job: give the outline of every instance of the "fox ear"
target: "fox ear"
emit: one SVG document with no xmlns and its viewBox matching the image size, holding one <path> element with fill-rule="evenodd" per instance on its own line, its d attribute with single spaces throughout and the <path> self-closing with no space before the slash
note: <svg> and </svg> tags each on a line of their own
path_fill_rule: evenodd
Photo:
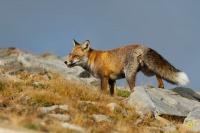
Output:
<svg viewBox="0 0 200 133">
<path fill-rule="evenodd" d="M 78 45 L 81 45 L 73 39 L 73 41 L 74 47 Z"/>
<path fill-rule="evenodd" d="M 88 50 L 90 47 L 90 42 L 91 41 L 87 40 L 81 45 L 83 49 L 84 50 Z"/>
</svg>

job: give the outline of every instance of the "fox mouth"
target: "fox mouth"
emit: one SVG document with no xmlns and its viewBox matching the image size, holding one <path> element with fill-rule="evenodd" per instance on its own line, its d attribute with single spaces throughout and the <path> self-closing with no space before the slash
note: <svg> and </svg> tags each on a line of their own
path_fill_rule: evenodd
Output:
<svg viewBox="0 0 200 133">
<path fill-rule="evenodd" d="M 67 62 L 69 61 L 64 61 L 64 62 L 68 68 L 75 67 L 75 66 L 79 66 L 80 65 L 80 61 L 71 62 L 73 61 L 71 61 Z"/>
<path fill-rule="evenodd" d="M 65 64 L 68 65 L 66 66 L 70 68 L 76 66 L 76 63 L 72 63 L 70 64 Z"/>
</svg>

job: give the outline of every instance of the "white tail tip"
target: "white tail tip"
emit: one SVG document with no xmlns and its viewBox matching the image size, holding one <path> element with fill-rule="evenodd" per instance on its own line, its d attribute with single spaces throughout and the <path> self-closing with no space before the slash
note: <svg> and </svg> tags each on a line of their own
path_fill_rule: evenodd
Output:
<svg viewBox="0 0 200 133">
<path fill-rule="evenodd" d="M 181 85 L 185 85 L 189 83 L 189 80 L 187 76 L 184 72 L 179 72 L 177 77 L 176 78 L 178 84 Z"/>
</svg>

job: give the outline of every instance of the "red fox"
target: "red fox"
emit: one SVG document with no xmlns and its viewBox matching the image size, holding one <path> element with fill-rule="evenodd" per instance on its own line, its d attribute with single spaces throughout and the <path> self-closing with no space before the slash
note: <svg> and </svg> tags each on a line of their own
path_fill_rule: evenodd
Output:
<svg viewBox="0 0 200 133">
<path fill-rule="evenodd" d="M 95 77 L 101 79 L 101 90 L 105 93 L 109 83 L 110 87 L 110 92 L 111 96 L 116 95 L 116 79 L 126 78 L 126 79 L 132 92 L 135 86 L 136 73 L 141 71 L 147 76 L 151 76 L 155 75 L 157 79 L 159 89 L 160 88 L 164 88 L 164 83 L 163 85 L 162 79 L 163 79 L 173 84 L 181 85 L 185 85 L 190 82 L 187 76 L 184 72 L 177 69 L 173 66 L 159 54 L 154 50 L 146 46 L 138 45 L 131 45 L 118 48 L 113 50 L 107 51 L 94 50 L 90 48 L 90 44 L 89 40 L 87 40 L 81 44 L 80 44 L 74 40 L 74 47 L 69 56 L 64 63 L 69 67 L 80 66 L 91 73 Z"/>
</svg>

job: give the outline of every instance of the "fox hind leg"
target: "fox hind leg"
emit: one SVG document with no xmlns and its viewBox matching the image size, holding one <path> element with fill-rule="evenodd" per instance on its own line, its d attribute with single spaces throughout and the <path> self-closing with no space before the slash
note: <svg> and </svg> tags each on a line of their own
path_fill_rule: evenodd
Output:
<svg viewBox="0 0 200 133">
<path fill-rule="evenodd" d="M 137 69 L 133 70 L 129 73 L 129 71 L 127 75 L 126 73 L 126 79 L 129 85 L 130 89 L 130 91 L 133 91 L 135 86 L 135 81 L 136 77 Z"/>
<path fill-rule="evenodd" d="M 164 89 L 164 85 L 161 77 L 157 75 L 156 75 L 158 86 L 158 88 L 160 88 Z"/>
</svg>

